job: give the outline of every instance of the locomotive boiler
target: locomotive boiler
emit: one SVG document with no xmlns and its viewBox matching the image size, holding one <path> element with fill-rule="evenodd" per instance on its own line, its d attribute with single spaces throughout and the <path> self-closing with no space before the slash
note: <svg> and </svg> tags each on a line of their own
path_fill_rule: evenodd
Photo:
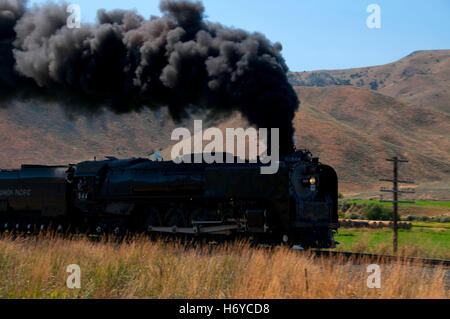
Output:
<svg viewBox="0 0 450 319">
<path fill-rule="evenodd" d="M 127 231 L 199 237 L 220 238 L 248 237 L 257 242 L 266 243 L 280 243 L 323 248 L 336 246 L 332 235 L 339 228 L 337 211 L 338 197 L 338 179 L 334 169 L 321 163 L 307 151 L 298 151 L 280 160 L 278 173 L 271 175 L 261 175 L 261 163 L 225 164 L 177 164 L 171 161 L 154 161 L 147 159 L 133 159 L 121 160 L 112 158 L 102 161 L 89 161 L 67 166 L 41 166 L 25 165 L 19 170 L 0 171 L 0 231 L 26 231 L 33 232 L 52 227 L 57 229 L 93 233 L 109 233 L 122 234 Z"/>
</svg>

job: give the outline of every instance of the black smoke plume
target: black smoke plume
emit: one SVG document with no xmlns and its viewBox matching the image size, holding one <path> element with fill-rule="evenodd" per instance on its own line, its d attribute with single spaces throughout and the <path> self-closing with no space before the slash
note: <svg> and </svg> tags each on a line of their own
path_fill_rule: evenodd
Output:
<svg viewBox="0 0 450 319">
<path fill-rule="evenodd" d="M 271 43 L 264 35 L 226 27 L 205 20 L 203 3 L 199 2 L 164 0 L 160 3 L 161 17 L 152 17 L 146 19 L 133 11 L 116 10 L 112 11 L 98 10 L 98 24 L 71 29 L 67 25 L 67 4 L 50 4 L 28 8 L 25 0 L 0 0 L 0 104 L 4 106 L 15 100 L 31 100 L 56 103 L 67 108 L 71 112 L 95 112 L 106 108 L 118 114 L 141 110 L 145 107 L 155 110 L 167 106 L 172 117 L 177 121 L 187 117 L 190 110 L 208 111 L 215 116 L 238 110 L 256 127 L 280 128 L 280 150 L 283 155 L 293 150 L 293 120 L 299 104 L 298 98 L 287 79 L 287 67 L 281 53 L 281 45 Z"/>
</svg>

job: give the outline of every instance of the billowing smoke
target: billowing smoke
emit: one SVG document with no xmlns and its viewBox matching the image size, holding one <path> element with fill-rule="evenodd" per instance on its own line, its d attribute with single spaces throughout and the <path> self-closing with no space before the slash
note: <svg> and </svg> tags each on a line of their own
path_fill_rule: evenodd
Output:
<svg viewBox="0 0 450 319">
<path fill-rule="evenodd" d="M 146 19 L 133 11 L 116 10 L 112 11 L 98 10 L 98 24 L 69 29 L 67 25 L 67 4 L 50 4 L 28 8 L 25 0 L 0 0 L 0 104 L 4 106 L 15 100 L 33 100 L 41 102 L 56 103 L 67 108 L 71 112 L 96 112 L 106 107 L 116 113 L 138 112 L 146 107 L 155 110 L 166 106 L 174 120 L 185 119 L 192 110 L 208 112 L 214 116 L 229 114 L 233 111 L 240 111 L 255 127 L 280 128 L 281 153 L 286 154 L 292 150 L 294 129 L 292 124 L 299 101 L 286 76 L 287 67 L 281 53 L 281 45 L 271 43 L 264 35 L 226 27 L 204 20 L 204 6 L 199 2 L 164 0 L 160 3 L 161 17 Z"/>
</svg>

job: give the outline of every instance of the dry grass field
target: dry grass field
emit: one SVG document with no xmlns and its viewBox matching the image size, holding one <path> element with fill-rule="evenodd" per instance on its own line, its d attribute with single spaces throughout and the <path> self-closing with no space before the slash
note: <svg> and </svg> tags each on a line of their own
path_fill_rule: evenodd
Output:
<svg viewBox="0 0 450 319">
<path fill-rule="evenodd" d="M 243 242 L 216 246 L 204 246 L 193 249 L 177 243 L 156 242 L 143 238 L 120 244 L 106 241 L 94 242 L 84 239 L 71 240 L 49 236 L 37 238 L 0 239 L 0 298 L 149 298 L 224 298 L 281 299 L 314 298 L 450 298 L 450 293 L 446 284 L 445 269 L 432 271 L 428 268 L 406 265 L 381 265 L 381 289 L 368 289 L 366 264 L 358 265 L 340 260 L 314 259 L 307 254 L 285 248 L 263 249 L 253 249 Z M 78 264 L 81 269 L 81 288 L 72 290 L 65 285 L 69 275 L 66 271 L 69 264 Z"/>
</svg>

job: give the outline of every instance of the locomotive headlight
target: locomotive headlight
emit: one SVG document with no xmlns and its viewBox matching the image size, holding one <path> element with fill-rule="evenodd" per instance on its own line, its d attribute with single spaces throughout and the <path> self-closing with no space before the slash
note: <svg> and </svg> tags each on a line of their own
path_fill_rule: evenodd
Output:
<svg viewBox="0 0 450 319">
<path fill-rule="evenodd" d="M 309 181 L 311 185 L 315 185 L 316 183 L 317 182 L 315 177 L 311 177 Z"/>
</svg>

